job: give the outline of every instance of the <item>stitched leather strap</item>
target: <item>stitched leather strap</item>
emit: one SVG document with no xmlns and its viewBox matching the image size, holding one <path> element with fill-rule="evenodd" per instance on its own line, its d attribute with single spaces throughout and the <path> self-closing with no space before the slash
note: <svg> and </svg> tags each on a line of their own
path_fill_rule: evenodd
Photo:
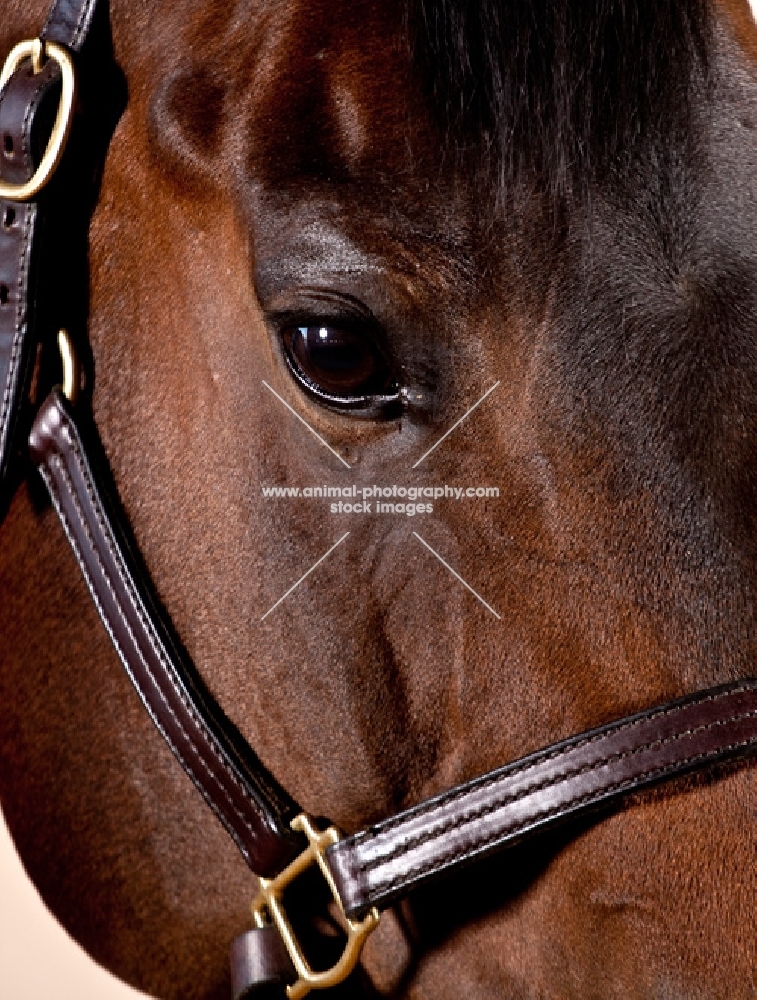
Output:
<svg viewBox="0 0 757 1000">
<path fill-rule="evenodd" d="M 757 748 L 757 680 L 753 679 L 704 692 L 569 739 L 449 791 L 336 844 L 325 854 L 348 917 L 362 917 L 372 906 L 385 907 L 417 884 L 446 870 L 512 844 L 567 819 L 597 809 L 649 785 L 736 756 L 747 754 Z"/>
<path fill-rule="evenodd" d="M 576 816 L 596 810 L 654 783 L 752 751 L 757 747 L 757 680 L 750 679 L 664 705 L 575 737 L 492 772 L 337 843 L 325 855 L 347 916 L 360 919 L 372 906 L 385 907 L 419 883 Z M 254 872 L 267 876 L 277 873 L 302 847 L 287 826 L 299 808 L 271 778 L 210 697 L 171 634 L 142 575 L 130 539 L 95 475 L 72 411 L 56 390 L 42 407 L 29 443 L 107 629 L 148 710 L 183 766 L 231 834 Z M 239 993 L 266 984 L 272 989 L 291 976 L 291 967 L 270 931 L 253 931 L 235 944 L 235 980 Z"/>
<path fill-rule="evenodd" d="M 235 841 L 254 873 L 265 876 L 276 874 L 303 848 L 302 840 L 289 829 L 289 821 L 301 810 L 266 770 L 212 698 L 170 630 L 140 566 L 134 543 L 88 458 L 73 415 L 62 395 L 56 389 L 40 410 L 31 433 L 30 446 L 94 600 L 115 647 L 148 712 L 184 768 Z"/>
<path fill-rule="evenodd" d="M 4 483 L 17 448 L 18 431 L 23 419 L 36 349 L 35 308 L 39 236 L 42 227 L 38 204 L 0 200 L 0 481 Z M 59 87 L 60 75 L 56 64 L 49 61 L 38 75 L 30 75 L 25 68 L 9 80 L 0 97 L 0 178 L 7 183 L 20 184 L 30 179 L 37 165 L 37 139 L 39 111 L 46 108 L 46 98 L 55 96 Z"/>
<path fill-rule="evenodd" d="M 289 828 L 289 821 L 300 809 L 273 780 L 207 692 L 159 614 L 155 600 L 113 508 L 105 510 L 101 492 L 61 397 L 42 408 L 32 436 L 32 452 L 48 461 L 42 472 L 109 632 L 147 708 L 184 767 L 229 830 L 249 864 L 259 875 L 276 874 L 301 848 L 301 841 Z M 46 192 L 34 203 L 0 202 L 0 482 L 4 483 L 16 452 L 15 441 L 23 424 L 34 359 L 42 333 L 35 308 L 36 278 L 47 287 L 40 264 L 47 249 L 42 226 L 46 205 Z M 60 83 L 57 64 L 49 60 L 38 75 L 31 72 L 31 64 L 22 64 L 0 96 L 0 176 L 17 185 L 31 178 L 47 139 Z M 96 0 L 56 0 L 40 36 L 78 52 L 84 44 L 95 14 Z"/>
<path fill-rule="evenodd" d="M 649 785 L 727 759 L 747 754 L 757 748 L 757 680 L 750 679 L 667 704 L 569 739 L 453 789 L 336 844 L 325 855 L 348 917 L 361 918 L 373 905 L 383 909 L 417 885 L 496 850 L 504 849 L 569 819 L 618 803 L 622 798 Z M 258 996 L 262 986 L 278 987 L 295 979 L 291 963 L 279 940 L 270 927 L 250 931 L 235 941 L 232 950 L 232 977 L 235 999 Z M 284 998 L 283 990 L 273 996 Z"/>
<path fill-rule="evenodd" d="M 85 41 L 94 16 L 97 0 L 54 0 L 48 18 L 40 35 L 44 40 L 59 43 L 74 52 L 79 52 Z"/>
<path fill-rule="evenodd" d="M 569 819 L 610 804 L 653 783 L 757 749 L 757 680 L 750 679 L 685 698 L 579 735 L 485 775 L 337 843 L 326 856 L 347 916 L 360 919 L 372 906 L 385 907 L 419 883 Z M 274 781 L 211 698 L 170 631 L 140 567 L 133 544 L 94 469 L 72 410 L 56 389 L 40 409 L 29 443 L 101 616 L 125 666 L 151 716 L 183 766 L 230 833 L 254 872 L 270 877 L 282 869 L 303 847 L 288 826 L 299 808 Z M 292 967 L 271 928 L 250 932 L 234 944 L 235 989 L 240 996 L 257 985 L 274 989 L 291 978 Z"/>
<path fill-rule="evenodd" d="M 28 396 L 40 333 L 37 329 L 36 293 L 39 275 L 45 198 L 44 194 L 29 204 L 0 199 L 0 505 L 8 501 L 8 482 L 12 490 L 11 467 L 29 428 Z M 39 74 L 31 74 L 29 62 L 22 65 L 9 81 L 0 96 L 0 180 L 17 185 L 30 180 L 38 164 L 52 125 L 51 107 L 55 106 L 60 84 L 60 71 L 54 61 L 48 61 Z M 78 52 L 86 41 L 98 0 L 55 0 L 40 36 Z"/>
</svg>

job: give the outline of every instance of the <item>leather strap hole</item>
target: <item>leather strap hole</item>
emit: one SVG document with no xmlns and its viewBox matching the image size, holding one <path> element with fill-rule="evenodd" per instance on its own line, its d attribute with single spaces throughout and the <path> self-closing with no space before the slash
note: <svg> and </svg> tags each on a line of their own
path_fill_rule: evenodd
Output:
<svg viewBox="0 0 757 1000">
<path fill-rule="evenodd" d="M 0 284 L 0 306 L 7 305 L 9 301 L 10 295 L 9 287 L 5 284 Z"/>
<path fill-rule="evenodd" d="M 6 158 L 11 159 L 14 155 L 14 145 L 13 138 L 10 134 L 6 133 L 3 138 L 3 153 Z"/>
<path fill-rule="evenodd" d="M 11 206 L 6 206 L 3 213 L 3 227 L 7 230 L 11 229 L 14 225 L 16 221 L 16 210 Z"/>
</svg>

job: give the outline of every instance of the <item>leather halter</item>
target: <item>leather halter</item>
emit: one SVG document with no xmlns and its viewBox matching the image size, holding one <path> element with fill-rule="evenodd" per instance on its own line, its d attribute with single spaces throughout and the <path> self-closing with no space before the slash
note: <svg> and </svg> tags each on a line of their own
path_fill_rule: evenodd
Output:
<svg viewBox="0 0 757 1000">
<path fill-rule="evenodd" d="M 314 988 L 335 985 L 355 966 L 364 938 L 377 925 L 380 911 L 426 880 L 574 818 L 612 807 L 641 788 L 751 752 L 757 747 L 757 678 L 706 690 L 567 739 L 459 786 L 345 839 L 334 829 L 320 830 L 273 778 L 211 696 L 177 638 L 154 593 L 111 482 L 94 424 L 84 402 L 74 405 L 79 376 L 72 355 L 67 354 L 66 393 L 56 388 L 37 410 L 32 429 L 31 382 L 38 345 L 48 343 L 59 320 L 38 309 L 37 290 L 47 282 L 41 225 L 52 216 L 51 187 L 36 191 L 39 164 L 58 160 L 53 144 L 64 144 L 71 118 L 66 92 L 67 75 L 85 44 L 95 13 L 96 0 L 56 0 L 41 36 L 43 43 L 20 51 L 0 92 L 0 273 L 0 483 L 5 503 L 24 466 L 20 444 L 28 437 L 29 451 L 43 478 L 106 629 L 142 701 L 176 757 L 235 842 L 262 886 L 252 910 L 256 927 L 233 944 L 232 968 L 235 999 L 271 987 L 295 1000 Z M 302 954 L 280 899 L 286 885 L 311 863 L 319 865 L 347 922 L 348 942 L 344 957 L 327 973 L 313 973 Z M 70 335 L 63 333 L 62 345 L 71 347 Z M 51 140 L 46 140 L 57 104 Z"/>
</svg>

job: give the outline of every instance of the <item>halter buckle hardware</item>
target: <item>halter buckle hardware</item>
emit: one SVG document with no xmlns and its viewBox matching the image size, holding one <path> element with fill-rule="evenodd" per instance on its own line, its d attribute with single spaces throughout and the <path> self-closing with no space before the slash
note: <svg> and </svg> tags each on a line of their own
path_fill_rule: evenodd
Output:
<svg viewBox="0 0 757 1000">
<path fill-rule="evenodd" d="M 289 1000 L 299 1000 L 312 990 L 333 987 L 345 979 L 355 967 L 366 939 L 379 924 L 380 912 L 374 907 L 362 921 L 353 921 L 346 917 L 333 878 L 324 858 L 325 851 L 340 840 L 340 834 L 333 826 L 321 831 L 315 826 L 311 817 L 304 813 L 297 816 L 291 823 L 292 830 L 304 833 L 309 842 L 308 847 L 277 876 L 271 879 L 259 878 L 260 890 L 252 905 L 253 918 L 257 927 L 267 926 L 266 914 L 276 925 L 299 977 L 297 981 L 286 989 Z M 344 918 L 347 935 L 347 943 L 340 959 L 330 970 L 318 972 L 312 970 L 304 955 L 282 904 L 282 896 L 286 887 L 313 863 L 317 863 Z"/>
<path fill-rule="evenodd" d="M 61 387 L 63 393 L 70 403 L 75 404 L 78 398 L 81 376 L 81 371 L 77 354 L 72 338 L 66 329 L 60 329 L 57 340 L 60 354 L 63 375 Z"/>
<path fill-rule="evenodd" d="M 0 75 L 0 92 L 24 60 L 31 59 L 34 74 L 41 71 L 44 56 L 51 59 L 60 67 L 62 88 L 58 109 L 46 150 L 32 178 L 23 184 L 10 184 L 0 181 L 0 198 L 15 201 L 26 201 L 34 197 L 47 183 L 60 162 L 70 130 L 72 121 L 76 88 L 74 64 L 68 51 L 56 43 L 34 39 L 18 43 L 10 52 Z"/>
</svg>

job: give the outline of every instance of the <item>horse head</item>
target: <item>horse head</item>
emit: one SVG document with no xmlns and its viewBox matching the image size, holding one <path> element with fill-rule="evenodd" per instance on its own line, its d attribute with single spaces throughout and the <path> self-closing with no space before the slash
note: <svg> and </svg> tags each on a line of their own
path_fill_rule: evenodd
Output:
<svg viewBox="0 0 757 1000">
<path fill-rule="evenodd" d="M 475 9 L 455 2 L 110 3 L 107 28 L 128 95 L 109 144 L 89 232 L 88 368 L 93 407 L 115 483 L 160 599 L 213 695 L 277 779 L 307 810 L 351 831 L 563 737 L 670 698 L 753 673 L 756 533 L 753 448 L 757 419 L 754 27 L 738 3 L 484 3 Z M 224 997 L 228 940 L 246 928 L 255 880 L 175 764 L 126 681 L 35 482 L 17 491 L 0 535 L 3 580 L 0 767 L 1 801 L 27 867 L 55 914 L 98 960 L 158 996 Z M 630 807 L 589 828 L 580 825 L 411 897 L 388 916 L 366 950 L 362 990 L 400 997 L 747 997 L 754 984 L 753 771 L 739 766 L 638 796 Z M 46 3 L 12 3 L 1 34 L 6 42 L 38 33 Z"/>
</svg>

